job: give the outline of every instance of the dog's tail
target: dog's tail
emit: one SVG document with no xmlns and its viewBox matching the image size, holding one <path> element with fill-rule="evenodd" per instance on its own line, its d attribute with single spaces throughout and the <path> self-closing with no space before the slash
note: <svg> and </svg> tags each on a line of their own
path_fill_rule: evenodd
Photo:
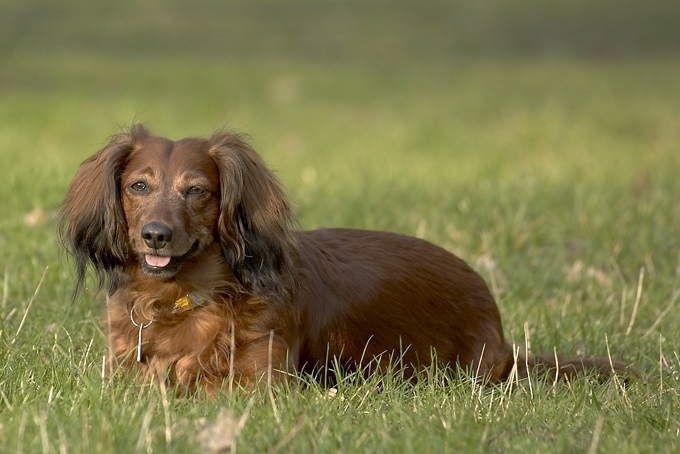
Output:
<svg viewBox="0 0 680 454">
<path fill-rule="evenodd" d="M 601 383 L 615 377 L 622 380 L 625 385 L 640 374 L 635 368 L 623 362 L 608 357 L 598 358 L 563 358 L 557 355 L 544 354 L 538 355 L 519 353 L 516 360 L 517 373 L 520 378 L 525 378 L 529 376 L 542 376 L 559 380 L 570 380 L 579 375 L 591 375 L 597 378 Z"/>
</svg>

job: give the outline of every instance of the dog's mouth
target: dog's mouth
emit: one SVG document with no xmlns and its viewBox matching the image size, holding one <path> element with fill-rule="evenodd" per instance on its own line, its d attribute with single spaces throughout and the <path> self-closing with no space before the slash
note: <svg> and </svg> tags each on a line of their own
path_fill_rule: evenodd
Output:
<svg viewBox="0 0 680 454">
<path fill-rule="evenodd" d="M 168 256 L 148 255 L 144 255 L 144 260 L 146 265 L 154 269 L 159 268 L 165 268 L 172 261 L 172 257 Z"/>
<path fill-rule="evenodd" d="M 190 258 L 199 249 L 199 243 L 197 239 L 187 253 L 178 256 L 147 254 L 141 254 L 141 265 L 144 273 L 155 277 L 164 278 L 172 277 L 178 273 L 183 262 Z"/>
</svg>

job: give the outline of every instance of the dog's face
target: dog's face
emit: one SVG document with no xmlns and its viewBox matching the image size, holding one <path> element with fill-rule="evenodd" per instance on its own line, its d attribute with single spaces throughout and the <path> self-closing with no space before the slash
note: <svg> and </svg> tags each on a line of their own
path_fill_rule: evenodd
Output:
<svg viewBox="0 0 680 454">
<path fill-rule="evenodd" d="M 179 272 L 183 262 L 200 255 L 216 238 L 216 228 L 220 210 L 220 185 L 217 165 L 209 153 L 209 142 L 201 139 L 186 139 L 176 142 L 157 137 L 148 137 L 134 145 L 120 178 L 121 202 L 126 223 L 131 251 L 135 254 L 144 273 L 159 278 L 171 278 Z"/>
<path fill-rule="evenodd" d="M 226 263 L 244 292 L 253 295 L 283 297 L 288 284 L 284 280 L 294 242 L 288 227 L 293 218 L 288 202 L 276 178 L 257 154 L 238 134 L 218 132 L 208 139 L 188 138 L 176 141 L 152 135 L 142 125 L 135 125 L 126 133 L 119 134 L 82 164 L 70 186 L 60 212 L 59 233 L 66 248 L 72 252 L 77 266 L 77 282 L 74 296 L 83 288 L 87 266 L 91 266 L 97 275 L 99 286 L 108 283 L 109 294 L 115 292 L 133 269 L 141 268 L 145 274 L 164 280 L 177 276 L 185 262 L 199 259 L 213 243 L 217 243 Z"/>
</svg>

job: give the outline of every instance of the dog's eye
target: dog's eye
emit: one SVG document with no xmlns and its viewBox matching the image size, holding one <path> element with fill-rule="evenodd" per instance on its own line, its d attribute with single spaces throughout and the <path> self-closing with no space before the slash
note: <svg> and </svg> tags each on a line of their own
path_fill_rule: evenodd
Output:
<svg viewBox="0 0 680 454">
<path fill-rule="evenodd" d="M 147 184 L 144 182 L 138 181 L 140 182 L 136 182 L 131 185 L 130 186 L 131 189 L 136 192 L 142 192 L 147 190 Z"/>
<path fill-rule="evenodd" d="M 195 195 L 202 194 L 206 191 L 205 190 L 199 186 L 192 186 L 187 190 L 187 194 L 191 194 Z"/>
</svg>

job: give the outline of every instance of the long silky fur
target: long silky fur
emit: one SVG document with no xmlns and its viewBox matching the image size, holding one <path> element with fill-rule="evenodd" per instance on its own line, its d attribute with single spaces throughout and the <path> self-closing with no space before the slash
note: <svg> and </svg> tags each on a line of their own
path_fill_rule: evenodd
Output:
<svg viewBox="0 0 680 454">
<path fill-rule="evenodd" d="M 131 253 L 127 239 L 127 230 L 124 214 L 121 206 L 119 177 L 136 142 L 148 135 L 148 131 L 141 125 L 136 125 L 127 133 L 122 133 L 113 137 L 107 145 L 85 161 L 78 170 L 68 190 L 58 218 L 58 232 L 61 242 L 74 258 L 77 275 L 76 285 L 73 294 L 74 298 L 81 292 L 85 284 L 87 266 L 91 266 L 96 275 L 98 290 L 108 284 L 108 292 L 113 293 L 122 279 L 121 269 L 129 262 Z"/>
<path fill-rule="evenodd" d="M 221 213 L 218 223 L 223 254 L 237 279 L 251 294 L 263 297 L 279 299 L 288 298 L 291 252 L 294 248 L 294 240 L 289 228 L 294 219 L 289 203 L 277 180 L 261 158 L 240 135 L 220 132 L 209 138 L 210 154 L 218 165 L 220 175 L 221 197 Z"/>
</svg>

